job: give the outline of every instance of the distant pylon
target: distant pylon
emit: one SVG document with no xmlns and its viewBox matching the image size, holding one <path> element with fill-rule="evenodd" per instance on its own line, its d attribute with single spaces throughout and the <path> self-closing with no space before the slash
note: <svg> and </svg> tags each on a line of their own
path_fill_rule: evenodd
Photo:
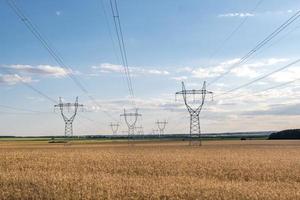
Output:
<svg viewBox="0 0 300 200">
<path fill-rule="evenodd" d="M 135 110 L 135 112 L 129 113 L 128 114 L 124 108 L 124 113 L 119 116 L 123 116 L 128 127 L 128 140 L 133 139 L 134 139 L 135 129 L 135 125 L 137 122 L 139 116 L 140 118 L 141 114 L 138 113 L 138 109 Z"/>
<path fill-rule="evenodd" d="M 137 134 L 139 135 L 143 135 L 144 134 L 143 127 L 144 126 L 136 126 L 135 129 Z"/>
<path fill-rule="evenodd" d="M 166 120 L 162 121 L 157 120 L 156 123 L 158 127 L 159 131 L 159 137 L 164 134 L 164 131 L 166 127 L 166 125 L 168 122 Z"/>
<path fill-rule="evenodd" d="M 128 130 L 123 130 L 121 131 L 122 135 L 128 135 Z"/>
<path fill-rule="evenodd" d="M 143 126 L 136 126 L 135 129 L 136 129 L 136 133 L 139 137 L 141 139 L 145 138 L 144 137 L 144 133 Z"/>
<path fill-rule="evenodd" d="M 119 123 L 110 123 L 110 125 L 113 135 L 116 135 L 118 133 Z"/>
<path fill-rule="evenodd" d="M 193 137 L 196 136 L 197 140 L 195 141 L 199 141 L 199 145 L 201 145 L 201 135 L 200 122 L 199 115 L 202 109 L 205 102 L 205 100 L 206 94 L 210 94 L 213 95 L 213 92 L 209 91 L 206 90 L 206 82 L 204 81 L 203 85 L 201 90 L 186 90 L 185 87 L 184 82 L 182 82 L 182 91 L 176 92 L 176 96 L 178 95 L 182 95 L 186 107 L 190 114 L 190 140 L 189 144 L 192 145 Z M 189 103 L 187 97 L 187 95 L 193 95 L 194 99 L 194 103 L 195 101 L 195 96 L 197 95 L 201 95 L 200 105 L 193 108 Z"/>
<path fill-rule="evenodd" d="M 78 104 L 78 97 L 76 97 L 76 99 L 75 103 L 63 103 L 61 97 L 59 97 L 59 104 L 55 105 L 54 106 L 55 109 L 59 109 L 65 123 L 65 137 L 72 137 L 73 135 L 73 122 L 77 114 L 78 108 L 83 108 L 83 104 Z M 74 113 L 72 114 L 69 116 L 68 117 L 65 113 L 65 111 Z"/>
<path fill-rule="evenodd" d="M 157 129 L 152 129 L 152 134 L 154 135 L 158 135 L 159 134 L 159 130 Z"/>
</svg>

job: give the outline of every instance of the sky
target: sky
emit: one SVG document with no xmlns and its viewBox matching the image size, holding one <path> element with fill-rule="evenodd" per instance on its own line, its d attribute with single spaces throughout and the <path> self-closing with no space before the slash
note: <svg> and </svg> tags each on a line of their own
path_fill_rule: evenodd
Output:
<svg viewBox="0 0 300 200">
<path fill-rule="evenodd" d="M 128 129 L 121 116 L 123 109 L 133 113 L 133 106 L 124 76 L 109 0 L 54 0 L 48 1 L 26 0 L 14 0 L 17 4 L 61 58 L 68 68 L 68 71 L 56 62 L 13 11 L 5 0 L 0 2 L 0 47 L 0 135 L 36 136 L 41 135 L 64 135 L 64 122 L 58 111 L 53 109 L 55 102 L 50 101 L 25 85 L 30 85 L 56 100 L 60 97 L 66 102 L 74 102 L 77 95 L 80 103 L 84 104 L 84 110 L 78 112 L 74 122 L 74 135 L 97 134 L 111 134 L 109 125 L 112 121 L 121 123 L 119 132 L 124 133 Z M 143 0 L 117 0 L 133 88 L 135 96 L 133 100 L 142 115 L 138 120 L 137 126 L 143 125 L 146 134 L 157 128 L 156 120 L 168 120 L 165 133 L 189 133 L 189 114 L 180 95 L 175 102 L 175 92 L 181 91 L 181 81 L 185 81 L 186 89 L 201 89 L 204 81 L 210 82 L 227 71 L 254 47 L 300 9 L 300 2 L 296 0 L 215 0 L 206 1 L 192 0 Z M 291 81 L 300 79 L 300 64 L 295 64 L 281 71 L 241 89 L 224 94 L 228 91 L 291 63 L 299 58 L 300 19 L 297 19 L 245 62 L 234 68 L 222 78 L 207 87 L 207 90 L 214 92 L 214 99 L 208 95 L 200 115 L 202 133 L 234 132 L 239 131 L 263 131 L 299 128 L 300 80 L 276 89 L 260 92 L 268 88 Z M 74 77 L 88 90 L 84 93 L 70 77 Z M 200 102 L 188 99 L 193 106 Z"/>
</svg>

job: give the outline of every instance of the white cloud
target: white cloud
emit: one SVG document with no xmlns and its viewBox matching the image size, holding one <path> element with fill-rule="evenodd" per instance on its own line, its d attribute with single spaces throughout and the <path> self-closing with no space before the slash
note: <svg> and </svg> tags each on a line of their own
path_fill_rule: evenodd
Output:
<svg viewBox="0 0 300 200">
<path fill-rule="evenodd" d="M 177 75 L 169 78 L 171 79 L 181 81 L 186 80 L 190 78 L 199 78 L 203 79 L 212 78 L 216 77 L 227 71 L 231 66 L 240 61 L 239 57 L 238 58 L 230 59 L 223 62 L 217 65 L 209 67 L 203 67 L 193 68 L 188 66 L 175 69 L 173 72 Z M 290 59 L 282 58 L 269 58 L 265 59 L 257 60 L 251 63 L 242 64 L 231 70 L 230 75 L 239 78 L 239 77 L 252 78 L 256 77 L 262 73 L 263 73 L 266 68 L 272 66 L 288 61 Z M 95 71 L 89 75 L 92 76 L 97 76 L 101 73 L 124 73 L 124 69 L 122 65 L 118 65 L 109 63 L 103 63 L 98 66 L 91 66 Z M 151 69 L 139 67 L 130 67 L 130 72 L 133 76 L 146 75 L 170 75 L 170 72 L 166 70 Z"/>
<path fill-rule="evenodd" d="M 140 67 L 129 67 L 129 70 L 131 74 L 135 76 L 140 75 L 167 75 L 171 74 L 167 71 L 165 70 L 152 69 L 148 69 Z M 92 66 L 92 69 L 97 70 L 99 70 L 100 73 L 124 73 L 124 67 L 120 65 L 117 65 L 109 63 L 103 63 L 99 66 Z"/>
<path fill-rule="evenodd" d="M 282 58 L 267 58 L 269 59 L 265 59 L 259 60 L 248 64 L 243 64 L 239 65 L 231 70 L 230 74 L 235 76 L 238 77 L 245 77 L 252 78 L 256 77 L 268 67 L 271 67 L 278 64 L 283 63 L 289 60 L 290 59 Z M 191 73 L 193 78 L 209 78 L 216 77 L 220 75 L 225 72 L 236 63 L 241 59 L 235 58 L 237 59 L 233 59 L 225 61 L 215 66 L 204 68 L 198 68 L 192 71 Z"/>
<path fill-rule="evenodd" d="M 33 75 L 46 76 L 60 77 L 64 77 L 73 72 L 57 66 L 44 65 L 40 65 L 34 66 L 29 65 L 15 64 L 17 65 L 13 65 L 3 66 L 14 72 L 20 73 L 24 73 Z"/>
<path fill-rule="evenodd" d="M 176 70 L 177 73 L 186 72 L 190 72 L 194 70 L 190 67 L 183 67 Z"/>
<path fill-rule="evenodd" d="M 182 81 L 188 79 L 188 77 L 186 76 L 180 76 L 176 77 L 171 77 L 171 79 L 178 81 Z"/>
<path fill-rule="evenodd" d="M 124 68 L 120 65 L 117 65 L 108 63 L 104 63 L 99 66 L 92 66 L 92 69 L 99 69 L 101 73 L 122 73 L 124 72 Z"/>
<path fill-rule="evenodd" d="M 164 70 L 159 70 L 154 69 L 150 70 L 146 70 L 145 72 L 151 74 L 163 75 L 167 75 L 170 73 L 168 71 Z"/>
<path fill-rule="evenodd" d="M 245 67 L 252 68 L 257 68 L 269 66 L 275 65 L 281 63 L 288 61 L 290 60 L 286 58 L 267 58 L 269 59 L 258 60 L 254 62 L 248 64 L 244 64 L 241 66 Z"/>
<path fill-rule="evenodd" d="M 3 75 L 0 74 L 0 84 L 14 85 L 20 83 L 29 83 L 33 81 L 31 78 L 32 77 L 22 77 L 18 75 L 14 74 L 15 75 L 11 75 L 7 74 Z"/>
<path fill-rule="evenodd" d="M 130 98 L 126 98 L 110 100 L 97 100 L 98 103 L 103 106 L 102 108 L 95 106 L 93 102 L 89 102 L 85 104 L 88 108 L 88 110 L 92 110 L 96 111 L 99 110 L 103 110 L 104 107 L 107 111 L 115 111 L 119 112 L 121 108 L 127 108 L 125 109 L 132 107 L 132 101 L 134 101 L 136 107 L 141 108 L 144 110 L 174 110 L 181 111 L 184 106 L 185 105 L 180 102 L 175 102 L 173 94 L 168 96 L 170 97 L 166 98 L 146 98 L 144 99 L 140 98 L 136 98 L 133 100 Z"/>
<path fill-rule="evenodd" d="M 280 63 L 282 63 L 287 61 L 290 59 L 282 58 L 269 58 L 269 59 L 258 61 L 249 64 L 245 64 L 239 67 L 233 69 L 232 72 L 235 75 L 239 77 L 243 77 L 254 78 L 261 74 L 258 72 L 261 71 L 262 66 L 263 68 L 276 65 Z"/>
<path fill-rule="evenodd" d="M 240 18 L 247 17 L 251 17 L 256 16 L 252 13 L 245 12 L 245 13 L 240 12 L 236 12 L 234 13 L 227 13 L 218 15 L 218 17 L 242 17 Z"/>
<path fill-rule="evenodd" d="M 299 116 L 300 114 L 300 110 L 298 109 L 300 105 L 298 104 L 277 104 L 273 105 L 268 105 L 268 107 L 264 109 L 260 109 L 251 111 L 248 111 L 241 114 L 248 115 L 281 115 L 279 116 L 286 115 L 292 115 Z"/>
<path fill-rule="evenodd" d="M 282 10 L 272 11 L 267 11 L 263 13 L 260 14 L 263 15 L 261 14 L 271 15 L 281 15 L 290 14 L 294 12 L 294 10 L 290 9 L 286 10 Z"/>
<path fill-rule="evenodd" d="M 268 66 L 284 62 L 288 61 L 290 59 L 284 58 L 271 58 L 267 60 L 266 59 L 265 65 L 269 65 Z"/>
<path fill-rule="evenodd" d="M 219 18 L 232 18 L 237 17 L 241 18 L 248 17 L 260 16 L 271 15 L 286 15 L 290 14 L 294 12 L 294 10 L 290 9 L 286 10 L 279 10 L 267 11 L 260 13 L 241 12 L 233 12 L 221 14 L 218 15 Z"/>
<path fill-rule="evenodd" d="M 290 68 L 284 71 L 274 74 L 270 76 L 270 79 L 276 82 L 285 82 L 292 81 L 296 79 L 300 79 L 300 70 L 299 66 L 297 67 Z"/>
<path fill-rule="evenodd" d="M 192 76 L 196 78 L 208 78 L 215 77 L 225 72 L 227 68 L 231 66 L 235 63 L 239 61 L 241 59 L 235 58 L 237 59 L 232 59 L 221 63 L 218 65 L 213 67 L 201 68 L 196 69 L 192 71 Z"/>
<path fill-rule="evenodd" d="M 192 76 L 195 78 L 208 78 L 217 76 L 223 72 L 225 71 L 219 68 L 199 68 L 192 71 Z"/>
<path fill-rule="evenodd" d="M 232 74 L 233 72 L 236 76 L 241 77 L 245 77 L 254 78 L 258 76 L 260 74 L 254 69 L 250 69 L 252 68 L 245 66 L 241 66 L 243 67 L 236 68 L 232 70 Z"/>
</svg>

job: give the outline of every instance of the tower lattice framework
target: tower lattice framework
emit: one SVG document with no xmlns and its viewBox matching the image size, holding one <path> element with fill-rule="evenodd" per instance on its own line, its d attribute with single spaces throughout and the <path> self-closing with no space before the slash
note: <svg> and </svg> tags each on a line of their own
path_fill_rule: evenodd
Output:
<svg viewBox="0 0 300 200">
<path fill-rule="evenodd" d="M 118 133 L 119 127 L 120 126 L 119 123 L 110 123 L 110 125 L 113 135 L 116 135 Z"/>
<path fill-rule="evenodd" d="M 190 115 L 190 140 L 189 144 L 192 145 L 195 140 L 197 145 L 201 145 L 201 137 L 200 118 L 200 113 L 202 110 L 205 100 L 207 94 L 213 95 L 213 92 L 206 90 L 206 82 L 204 81 L 203 85 L 201 90 L 194 90 L 196 89 L 190 90 L 186 90 L 184 82 L 182 82 L 182 90 L 178 92 L 176 92 L 176 96 L 178 95 L 182 95 L 185 105 Z M 201 97 L 200 101 L 200 105 L 193 107 L 190 104 L 188 100 L 188 96 L 193 96 L 195 102 L 195 97 L 196 95 L 200 95 Z"/>
<path fill-rule="evenodd" d="M 168 122 L 166 120 L 162 121 L 157 120 L 156 123 L 159 130 L 159 137 L 164 134 L 164 131 Z"/>
<path fill-rule="evenodd" d="M 78 110 L 78 108 L 83 108 L 83 104 L 79 104 L 78 101 L 78 97 L 76 97 L 75 103 L 64 103 L 62 102 L 62 98 L 60 96 L 59 100 L 59 103 L 53 107 L 57 109 L 58 108 L 60 112 L 65 123 L 65 137 L 72 137 L 73 135 L 73 122 L 77 114 Z M 67 111 L 68 113 L 72 112 L 74 113 L 69 116 L 68 116 L 64 113 Z"/>
</svg>

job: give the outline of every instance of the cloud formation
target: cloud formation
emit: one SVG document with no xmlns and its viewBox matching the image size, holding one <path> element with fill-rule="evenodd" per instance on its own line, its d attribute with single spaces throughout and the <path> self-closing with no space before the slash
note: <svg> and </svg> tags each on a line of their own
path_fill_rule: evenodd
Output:
<svg viewBox="0 0 300 200">
<path fill-rule="evenodd" d="M 35 66 L 29 65 L 19 64 L 16 64 L 12 65 L 4 65 L 0 66 L 0 68 L 4 68 L 7 71 L 9 71 L 9 73 L 0 75 L 0 84 L 3 84 L 14 85 L 22 82 L 25 83 L 35 82 L 39 80 L 33 80 L 33 77 L 37 78 L 46 77 L 62 78 L 67 76 L 67 75 L 72 73 L 74 74 L 71 70 L 67 70 L 63 68 L 57 66 L 45 65 L 39 65 Z"/>
<path fill-rule="evenodd" d="M 29 83 L 33 81 L 31 77 L 22 77 L 18 75 L 14 74 L 15 75 L 6 74 L 4 75 L 0 74 L 0 84 L 14 85 L 20 83 Z"/>
<path fill-rule="evenodd" d="M 174 77 L 171 77 L 171 79 L 178 81 L 188 80 L 187 79 L 189 78 L 186 76 L 178 76 Z"/>
<path fill-rule="evenodd" d="M 166 70 L 151 69 L 139 67 L 129 67 L 130 72 L 133 76 L 144 75 L 169 75 L 169 72 Z M 103 63 L 99 65 L 101 66 L 92 66 L 92 69 L 97 70 L 99 70 L 100 73 L 124 73 L 124 68 L 122 65 L 118 65 L 109 63 Z"/>
<path fill-rule="evenodd" d="M 127 108 L 125 109 L 132 107 L 132 101 L 134 101 L 135 106 L 144 110 L 157 110 L 174 111 L 172 110 L 180 111 L 185 110 L 184 104 L 182 102 L 176 101 L 175 102 L 174 95 L 169 95 L 169 97 L 153 98 L 136 98 L 133 100 L 130 98 L 124 98 L 108 100 L 97 100 L 97 102 L 101 105 L 106 105 L 102 107 L 101 108 L 96 106 L 95 106 L 94 102 L 87 102 L 86 105 L 88 108 L 88 110 L 94 111 L 106 109 L 108 111 L 115 111 L 119 112 L 121 108 Z"/>
<path fill-rule="evenodd" d="M 16 65 L 11 65 L 3 66 L 8 69 L 10 69 L 9 70 L 17 73 L 21 73 L 33 75 L 42 76 L 50 76 L 59 78 L 60 77 L 64 77 L 72 73 L 71 71 L 57 66 L 45 65 L 37 65 L 37 66 L 18 64 L 14 64 Z"/>
<path fill-rule="evenodd" d="M 245 13 L 241 12 L 234 12 L 236 13 L 231 13 L 219 14 L 218 17 L 238 17 L 242 18 L 247 17 L 251 17 L 256 16 L 252 13 L 244 12 Z"/>
<path fill-rule="evenodd" d="M 276 104 L 274 105 L 269 105 L 267 109 L 261 110 L 250 111 L 242 113 L 244 115 L 252 115 L 256 116 L 261 115 L 280 115 L 278 116 L 284 115 L 299 116 L 300 114 L 300 110 L 299 108 L 300 104 L 280 104 Z"/>
<path fill-rule="evenodd" d="M 277 82 L 281 83 L 290 81 L 298 79 L 300 79 L 300 70 L 299 66 L 294 66 L 296 67 L 293 67 L 279 73 L 278 73 L 271 75 L 270 79 L 276 82 Z"/>
<path fill-rule="evenodd" d="M 283 10 L 267 11 L 259 13 L 243 12 L 234 12 L 219 14 L 218 17 L 221 18 L 238 18 L 253 17 L 258 16 L 275 15 L 283 15 L 290 14 L 294 12 L 294 10 L 290 9 L 286 10 Z"/>
<path fill-rule="evenodd" d="M 266 67 L 272 67 L 278 64 L 283 63 L 289 60 L 290 59 L 282 58 L 270 58 L 266 59 L 260 60 L 247 64 L 242 64 L 238 66 L 230 71 L 230 75 L 237 77 L 241 77 L 252 78 L 256 77 L 262 73 L 266 70 Z M 239 62 L 240 58 L 234 58 L 236 59 L 231 59 L 223 62 L 217 65 L 210 67 L 201 67 L 194 69 L 190 71 L 191 75 L 191 77 L 196 78 L 204 78 L 204 79 L 217 77 L 218 76 L 230 69 L 235 63 Z"/>
</svg>

